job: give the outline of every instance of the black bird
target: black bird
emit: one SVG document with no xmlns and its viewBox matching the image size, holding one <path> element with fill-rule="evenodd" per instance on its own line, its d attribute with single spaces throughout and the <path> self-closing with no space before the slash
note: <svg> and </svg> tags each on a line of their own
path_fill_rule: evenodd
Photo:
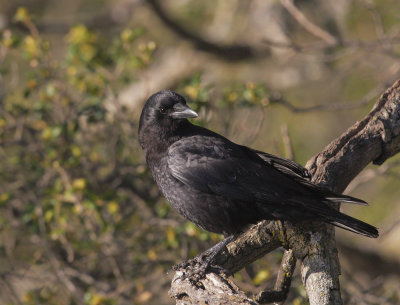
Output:
<svg viewBox="0 0 400 305">
<path fill-rule="evenodd" d="M 344 214 L 330 207 L 331 202 L 342 202 L 368 205 L 365 201 L 349 196 L 335 193 L 312 183 L 308 171 L 295 162 L 234 143 L 222 136 L 207 129 L 192 124 L 186 119 L 198 117 L 197 113 L 187 106 L 184 97 L 174 92 L 166 90 L 153 94 L 147 101 L 142 111 L 139 127 L 139 141 L 146 154 L 146 160 L 152 174 L 161 191 L 174 208 L 182 215 L 203 229 L 225 235 L 225 240 L 213 247 L 203 267 L 204 272 L 213 258 L 233 237 L 250 224 L 254 224 L 261 220 L 288 220 L 296 223 L 306 220 L 319 220 L 368 237 L 378 237 L 378 232 L 375 227 Z"/>
</svg>

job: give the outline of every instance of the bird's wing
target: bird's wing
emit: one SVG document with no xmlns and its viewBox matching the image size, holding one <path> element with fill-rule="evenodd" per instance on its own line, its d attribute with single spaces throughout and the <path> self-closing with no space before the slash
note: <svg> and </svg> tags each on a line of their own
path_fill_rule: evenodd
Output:
<svg viewBox="0 0 400 305">
<path fill-rule="evenodd" d="M 266 162 L 271 165 L 278 170 L 294 180 L 305 187 L 309 190 L 315 193 L 319 193 L 321 198 L 336 202 L 351 203 L 355 204 L 368 205 L 365 201 L 348 195 L 340 194 L 333 192 L 328 189 L 321 186 L 315 184 L 311 182 L 311 174 L 307 169 L 293 161 L 260 151 L 256 150 L 246 147 L 244 147 L 254 152 Z"/>
<path fill-rule="evenodd" d="M 248 201 L 260 200 L 272 203 L 276 202 L 281 204 L 282 199 L 281 194 L 285 194 L 289 198 L 303 193 L 303 188 L 297 183 L 277 170 L 271 165 L 259 158 L 256 153 L 246 150 L 239 146 L 225 139 L 203 136 L 193 136 L 179 140 L 170 146 L 168 152 L 168 166 L 173 176 L 185 184 L 203 192 L 219 195 L 239 200 Z"/>
<path fill-rule="evenodd" d="M 319 193 L 321 197 L 330 201 L 348 203 L 358 204 L 363 205 L 368 205 L 365 201 L 354 197 L 342 194 L 335 193 L 328 189 L 321 186 L 315 184 L 311 182 L 311 173 L 307 169 L 293 161 L 283 158 L 278 157 L 271 154 L 249 148 L 248 148 L 256 153 L 266 162 L 270 164 L 275 168 L 286 175 L 290 177 L 298 183 L 309 189 L 311 191 L 315 193 Z"/>
<path fill-rule="evenodd" d="M 243 201 L 266 201 L 272 204 L 281 204 L 299 202 L 306 204 L 312 199 L 319 201 L 329 201 L 353 203 L 366 205 L 365 201 L 349 196 L 335 193 L 327 189 L 314 184 L 309 179 L 309 174 L 307 170 L 294 162 L 232 143 L 228 139 L 198 135 L 181 139 L 170 146 L 168 150 L 168 165 L 172 175 L 183 183 L 203 192 L 219 195 Z"/>
<path fill-rule="evenodd" d="M 266 162 L 274 167 L 280 171 L 288 175 L 299 176 L 306 179 L 310 179 L 311 175 L 307 169 L 293 161 L 288 159 L 283 158 L 264 152 L 249 148 L 247 148 L 254 152 Z"/>
</svg>

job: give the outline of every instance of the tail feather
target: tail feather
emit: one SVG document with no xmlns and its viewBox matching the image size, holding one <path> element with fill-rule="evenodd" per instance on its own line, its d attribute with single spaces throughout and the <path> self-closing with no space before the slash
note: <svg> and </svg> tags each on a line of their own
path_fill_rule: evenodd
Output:
<svg viewBox="0 0 400 305">
<path fill-rule="evenodd" d="M 308 189 L 313 191 L 320 196 L 327 200 L 335 202 L 351 203 L 353 204 L 368 205 L 368 203 L 361 199 L 357 198 L 347 195 L 337 193 L 330 190 L 322 186 L 314 184 L 314 183 L 303 178 L 298 178 L 294 177 L 295 181 L 299 182 L 302 185 L 306 186 Z"/>
<path fill-rule="evenodd" d="M 368 206 L 368 203 L 361 199 L 356 198 L 351 196 L 340 194 L 334 194 L 334 196 L 326 196 L 325 199 L 335 202 L 339 202 L 346 203 L 356 204 Z"/>
<path fill-rule="evenodd" d="M 331 224 L 349 231 L 369 237 L 373 238 L 377 238 L 379 235 L 377 228 L 371 225 L 352 217 L 342 213 L 338 212 L 335 216 L 329 215 L 325 216 L 326 221 Z"/>
</svg>

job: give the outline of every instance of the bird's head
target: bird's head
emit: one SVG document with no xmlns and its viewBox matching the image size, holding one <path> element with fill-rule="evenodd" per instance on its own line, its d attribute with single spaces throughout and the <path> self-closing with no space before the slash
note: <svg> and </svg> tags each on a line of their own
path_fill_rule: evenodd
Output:
<svg viewBox="0 0 400 305">
<path fill-rule="evenodd" d="M 195 118 L 199 115 L 196 112 L 186 105 L 185 99 L 180 95 L 172 91 L 167 90 L 163 90 L 152 95 L 147 101 L 143 108 L 140 119 L 139 128 L 139 141 L 143 149 L 145 149 L 146 143 L 154 139 L 154 137 L 165 137 L 173 133 L 173 132 L 182 121 L 185 121 L 189 118 Z"/>
</svg>

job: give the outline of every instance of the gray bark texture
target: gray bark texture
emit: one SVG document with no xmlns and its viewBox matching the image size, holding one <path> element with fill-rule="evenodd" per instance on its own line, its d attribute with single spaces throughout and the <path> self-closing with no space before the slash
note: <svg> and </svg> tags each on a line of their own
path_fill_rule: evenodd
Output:
<svg viewBox="0 0 400 305">
<path fill-rule="evenodd" d="M 233 273 L 279 247 L 283 247 L 291 252 L 286 255 L 287 261 L 281 264 L 282 269 L 292 270 L 297 259 L 301 264 L 301 271 L 302 279 L 310 304 L 315 305 L 342 304 L 339 281 L 340 269 L 333 227 L 325 224 L 315 223 L 299 226 L 295 226 L 287 222 L 275 221 L 263 221 L 252 227 L 228 245 L 226 250 L 222 251 L 216 258 L 218 264 Z M 357 122 L 320 152 L 309 160 L 306 166 L 313 175 L 312 181 L 338 192 L 342 192 L 356 175 L 371 162 L 380 165 L 387 159 L 400 151 L 400 79 L 388 89 L 381 96 L 372 109 L 361 121 Z M 177 304 L 260 304 L 255 300 L 261 300 L 259 295 L 253 299 L 249 298 L 233 283 L 226 276 L 213 273 L 208 273 L 204 279 L 194 285 L 188 280 L 181 280 L 180 275 L 187 270 L 180 270 L 175 273 L 169 293 L 171 297 L 175 298 Z M 290 281 L 279 275 L 275 287 L 287 285 Z M 273 290 L 272 295 L 279 293 Z"/>
</svg>

